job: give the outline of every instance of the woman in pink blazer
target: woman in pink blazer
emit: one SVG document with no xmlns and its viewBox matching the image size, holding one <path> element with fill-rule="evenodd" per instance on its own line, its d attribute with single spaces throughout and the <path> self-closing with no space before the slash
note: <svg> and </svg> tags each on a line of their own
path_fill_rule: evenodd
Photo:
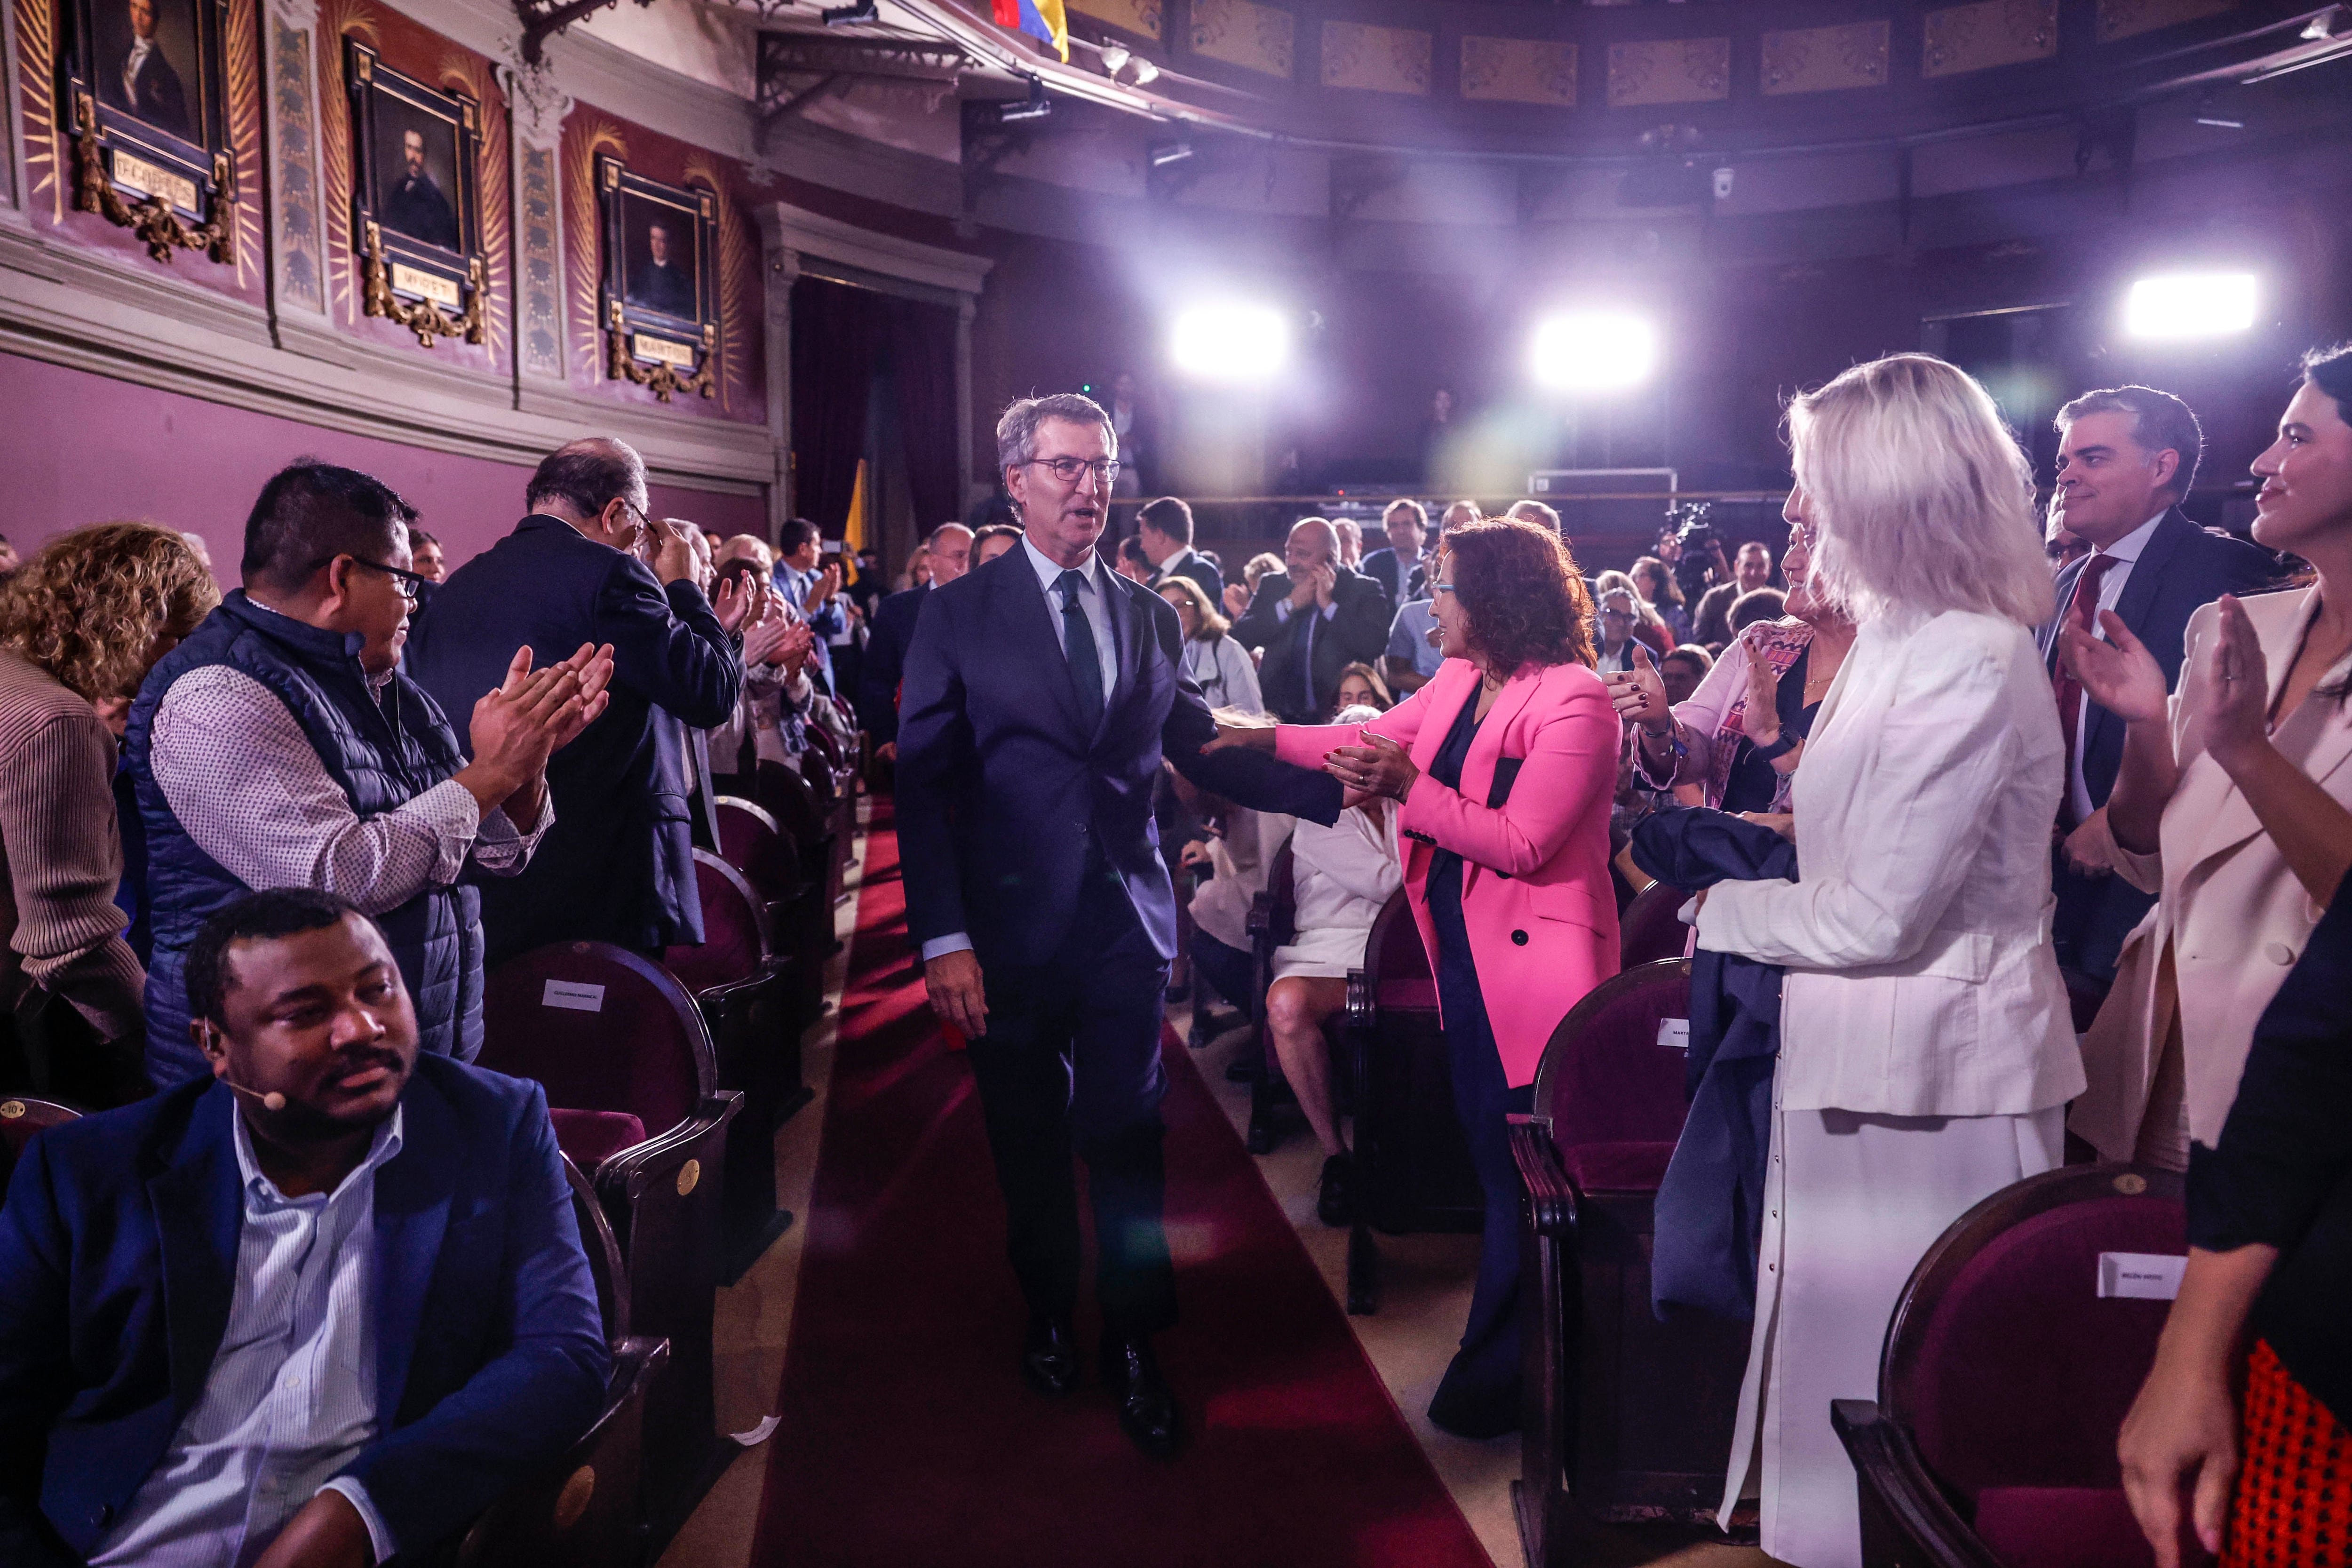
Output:
<svg viewBox="0 0 2352 1568">
<path fill-rule="evenodd" d="M 1444 665 L 1423 689 L 1372 724 L 1227 731 L 1228 742 L 1271 747 L 1284 762 L 1326 768 L 1349 787 L 1350 803 L 1372 795 L 1399 800 L 1406 889 L 1437 978 L 1455 1100 L 1485 1190 L 1486 1217 L 1479 1278 L 1460 1349 L 1429 1408 L 1433 1424 L 1463 1436 L 1495 1436 L 1518 1426 L 1518 1185 L 1507 1147 L 1507 1114 L 1528 1110 L 1535 1072 L 1550 1033 L 1577 1001 L 1618 970 L 1619 931 L 1609 867 L 1608 817 L 1617 773 L 1621 725 L 1593 663 L 1590 598 L 1569 552 L 1555 532 L 1532 522 L 1506 519 L 1474 522 L 1447 532 L 1433 589 Z"/>
</svg>

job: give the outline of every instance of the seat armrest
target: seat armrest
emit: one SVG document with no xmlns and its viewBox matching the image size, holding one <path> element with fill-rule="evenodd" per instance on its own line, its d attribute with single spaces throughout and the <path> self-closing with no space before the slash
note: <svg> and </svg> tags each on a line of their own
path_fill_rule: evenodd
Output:
<svg viewBox="0 0 2352 1568">
<path fill-rule="evenodd" d="M 1573 1232 L 1577 1224 L 1577 1194 L 1560 1160 L 1549 1117 L 1510 1114 L 1507 1131 L 1513 1160 L 1518 1172 L 1524 1196 L 1523 1211 L 1533 1236 L 1554 1238 Z"/>
<path fill-rule="evenodd" d="M 1264 890 L 1253 895 L 1250 910 L 1245 921 L 1245 931 L 1255 940 L 1270 935 L 1273 922 L 1273 904 L 1271 895 Z"/>
<path fill-rule="evenodd" d="M 1375 1027 L 1379 1019 L 1377 997 L 1367 971 L 1361 968 L 1352 968 L 1346 975 L 1346 1023 L 1350 1028 L 1368 1029 Z"/>
<path fill-rule="evenodd" d="M 1864 1568 L 2005 1568 L 1959 1514 L 1918 1454 L 1908 1432 L 1884 1415 L 1874 1401 L 1843 1399 L 1832 1401 L 1831 1422 L 1855 1468 L 1860 1497 Z"/>
</svg>

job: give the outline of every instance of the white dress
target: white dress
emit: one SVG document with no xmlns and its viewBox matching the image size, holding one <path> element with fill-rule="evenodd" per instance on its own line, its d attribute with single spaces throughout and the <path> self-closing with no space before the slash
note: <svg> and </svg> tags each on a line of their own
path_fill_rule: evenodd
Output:
<svg viewBox="0 0 2352 1568">
<path fill-rule="evenodd" d="M 2005 1186 L 2061 1163 L 2063 1103 L 2082 1089 L 2084 1076 L 2049 939 L 2048 833 L 2058 805 L 2063 750 L 2047 680 L 2030 632 L 1992 616 L 1951 613 L 1865 623 L 1822 706 L 1791 793 L 1801 880 L 1719 883 L 1699 910 L 1697 946 L 1783 965 L 1782 1032 L 1753 1335 L 1722 1503 L 1726 1522 L 1759 1460 L 1762 1549 L 1798 1568 L 1860 1568 L 1861 1552 L 1855 1474 L 1829 1423 L 1832 1399 L 1876 1397 L 1879 1355 L 1897 1297 L 1925 1250 L 1970 1206 Z"/>
<path fill-rule="evenodd" d="M 1331 827 L 1299 819 L 1293 835 L 1296 927 L 1293 942 L 1276 949 L 1271 958 L 1274 979 L 1294 976 L 1344 979 L 1350 970 L 1361 967 L 1367 937 L 1382 907 L 1402 883 L 1392 811 L 1384 800 L 1342 811 Z"/>
</svg>

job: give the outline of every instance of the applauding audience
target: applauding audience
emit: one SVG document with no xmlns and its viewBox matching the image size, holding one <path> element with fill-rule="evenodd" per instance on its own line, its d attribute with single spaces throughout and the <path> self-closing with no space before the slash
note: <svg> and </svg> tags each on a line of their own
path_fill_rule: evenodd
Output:
<svg viewBox="0 0 2352 1568">
<path fill-rule="evenodd" d="M 0 1558 L 16 1568 L 173 1564 L 305 1568 L 420 1560 L 515 1485 L 554 1462 L 596 1417 L 609 1363 L 598 1303 L 542 1090 L 421 1051 L 419 1019 L 386 935 L 347 901 L 319 890 L 249 894 L 221 908 L 190 944 L 184 961 L 189 1037 L 206 1071 L 168 1092 L 43 1133 L 12 1176 L 0 1227 Z"/>
<path fill-rule="evenodd" d="M 468 1061 L 479 1051 L 485 941 L 478 887 L 462 878 L 470 867 L 507 879 L 522 870 L 553 819 L 545 773 L 550 755 L 603 711 L 611 661 L 590 646 L 535 673 L 528 651 L 510 649 L 458 710 L 469 716 L 470 761 L 441 705 L 401 670 L 415 587 L 406 534 L 413 510 L 379 480 L 350 469 L 306 461 L 281 471 L 264 489 L 247 524 L 240 587 L 152 671 L 131 710 L 125 742 L 146 851 L 153 945 L 145 994 L 149 1072 L 164 1088 L 205 1076 L 206 1064 L 191 1037 L 183 965 L 204 921 L 251 890 L 303 887 L 338 895 L 376 917 L 414 999 L 423 1049 Z"/>
<path fill-rule="evenodd" d="M 1392 611 L 1379 585 L 1339 559 L 1337 534 L 1329 521 L 1309 517 L 1292 526 L 1286 545 L 1284 572 L 1265 576 L 1234 633 L 1246 647 L 1264 650 L 1260 684 L 1268 708 L 1287 722 L 1312 722 L 1330 711 L 1342 671 L 1350 663 L 1367 663 L 1382 656 Z"/>
<path fill-rule="evenodd" d="M 131 700 L 153 662 L 193 631 L 219 597 L 209 575 L 174 531 L 151 524 L 117 521 L 59 534 L 9 578 L 0 598 L 0 880 L 11 892 L 0 911 L 0 1091 L 28 1092 L 92 1107 L 122 1103 L 146 1093 L 141 964 L 121 935 L 125 918 L 115 899 L 123 857 L 111 785 L 118 734 Z"/>
</svg>

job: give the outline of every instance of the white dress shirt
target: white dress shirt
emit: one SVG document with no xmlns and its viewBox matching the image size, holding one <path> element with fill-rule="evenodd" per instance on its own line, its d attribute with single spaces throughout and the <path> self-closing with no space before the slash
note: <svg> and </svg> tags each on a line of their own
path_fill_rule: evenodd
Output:
<svg viewBox="0 0 2352 1568">
<path fill-rule="evenodd" d="M 520 833 L 500 809 L 483 814 L 466 786 L 448 779 L 388 812 L 361 819 L 285 702 L 260 681 L 228 666 L 206 666 L 180 676 L 160 700 L 152 727 L 152 766 L 166 802 L 196 845 L 249 888 L 304 887 L 341 894 L 372 915 L 388 912 L 429 889 L 453 885 L 469 860 L 496 876 L 520 873 L 552 821 L 551 792 L 543 792 L 539 820 Z"/>
<path fill-rule="evenodd" d="M 159 1462 L 89 1561 L 91 1568 L 239 1568 L 259 1557 L 295 1513 L 321 1490 L 335 1489 L 349 1499 L 365 1524 L 377 1563 L 388 1561 L 399 1548 L 360 1481 L 331 1478 L 378 1436 L 373 1198 L 375 1173 L 403 1148 L 403 1112 L 397 1109 L 376 1131 L 366 1159 L 331 1193 L 287 1198 L 259 1168 L 241 1110 L 232 1118 L 243 1211 L 231 1307 L 203 1388 Z"/>
<path fill-rule="evenodd" d="M 1094 637 L 1106 709 L 1113 699 L 1118 679 L 1116 642 L 1107 604 L 1106 570 L 1090 549 L 1076 568 L 1085 583 L 1076 598 Z M 1045 606 L 1055 640 L 1067 657 L 1061 592 L 1055 587 L 1066 569 L 1038 550 L 1024 535 L 1021 546 L 1045 593 Z M 973 946 L 968 932 L 959 931 L 931 939 L 922 943 L 921 957 L 926 962 L 951 952 L 970 950 Z"/>
<path fill-rule="evenodd" d="M 144 64 L 155 47 L 152 39 L 141 37 L 135 39 L 126 57 L 122 70 L 122 83 L 126 101 L 135 107 L 137 103 L 136 79 Z"/>
<path fill-rule="evenodd" d="M 2095 551 L 2093 560 L 2103 554 L 2113 561 L 2099 582 L 2099 599 L 2094 609 L 2100 612 L 2115 610 L 2138 557 L 2169 508 L 2166 508 L 2104 551 Z M 2095 809 L 2082 772 L 2092 706 L 2086 696 L 2078 712 L 2072 749 L 2073 761 L 2068 784 L 2072 819 L 2077 823 L 2086 821 Z M 2107 637 L 2095 614 L 2091 616 L 2093 634 L 2103 641 Z M 2070 605 L 2065 612 L 2072 616 L 2074 607 Z"/>
</svg>

